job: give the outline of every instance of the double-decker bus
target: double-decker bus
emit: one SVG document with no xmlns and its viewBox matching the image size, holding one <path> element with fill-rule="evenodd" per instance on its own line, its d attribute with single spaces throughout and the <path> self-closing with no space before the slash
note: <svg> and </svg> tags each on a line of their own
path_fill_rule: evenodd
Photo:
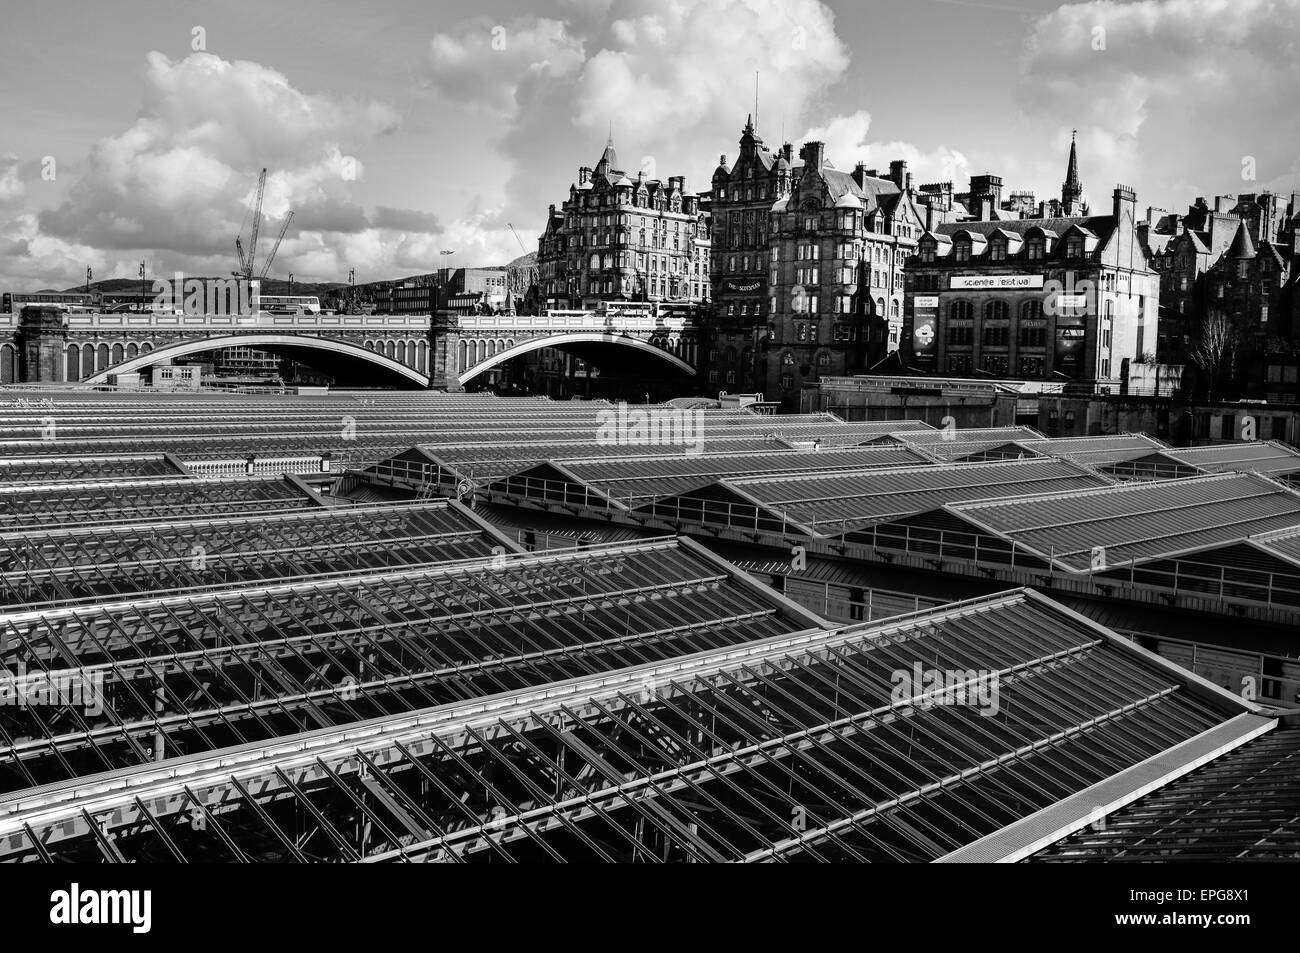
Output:
<svg viewBox="0 0 1300 953">
<path fill-rule="evenodd" d="M 66 311 L 71 308 L 86 309 L 93 309 L 99 304 L 98 295 L 93 293 L 62 292 L 44 291 L 35 293 L 5 292 L 0 296 L 0 313 L 19 314 L 25 306 L 56 306 Z"/>
<path fill-rule="evenodd" d="M 302 296 L 255 294 L 253 301 L 253 308 L 255 312 L 278 314 L 293 314 L 298 313 L 319 314 L 321 310 L 319 296 Z"/>
</svg>

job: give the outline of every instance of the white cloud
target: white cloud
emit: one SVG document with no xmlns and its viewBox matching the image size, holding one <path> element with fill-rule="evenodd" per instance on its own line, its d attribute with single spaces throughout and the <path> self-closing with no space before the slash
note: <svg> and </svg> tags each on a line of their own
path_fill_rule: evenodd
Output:
<svg viewBox="0 0 1300 953">
<path fill-rule="evenodd" d="M 488 18 L 479 18 L 460 24 L 453 32 L 435 34 L 430 44 L 429 70 L 434 92 L 445 101 L 502 118 L 513 116 L 518 108 L 517 98 L 520 87 L 539 80 L 572 75 L 583 63 L 583 43 L 569 33 L 565 22 L 545 18 L 525 17 L 499 24 Z"/>
<path fill-rule="evenodd" d="M 1135 185 L 1153 201 L 1185 205 L 1195 196 L 1172 193 L 1172 184 L 1195 182 L 1203 194 L 1291 187 L 1300 148 L 1300 110 L 1296 109 L 1295 92 L 1300 86 L 1300 0 L 1142 0 L 1132 3 L 1094 2 L 1067 4 L 1036 22 L 1025 43 L 1020 90 L 1027 126 L 1043 130 L 1056 147 L 1067 142 L 1072 125 L 1080 129 L 1080 160 L 1095 207 L 1118 182 Z M 1050 183 L 1060 183 L 1064 151 L 1037 170 Z M 1242 159 L 1253 155 L 1258 165 L 1258 183 L 1241 180 Z"/>
<path fill-rule="evenodd" d="M 337 280 L 354 260 L 383 276 L 418 243 L 414 232 L 437 229 L 437 219 L 428 213 L 385 207 L 371 218 L 355 196 L 367 170 L 361 152 L 397 129 L 398 116 L 388 105 L 309 94 L 294 88 L 283 74 L 259 64 L 196 53 L 178 61 L 153 52 L 147 56 L 146 87 L 138 118 L 124 131 L 96 142 L 83 164 L 84 171 L 55 206 L 41 211 L 19 208 L 0 222 L 0 244 L 6 251 L 0 280 L 19 286 L 78 284 L 88 263 L 99 277 L 133 275 L 141 257 L 153 273 L 224 274 L 232 269 L 234 235 L 249 232 L 247 219 L 259 167 L 268 166 L 259 257 L 263 261 L 289 208 L 296 214 L 277 256 L 275 273 L 294 271 L 300 279 Z M 20 203 L 24 190 L 15 159 L 0 157 L 0 205 Z M 60 162 L 61 176 L 72 162 Z"/>
<path fill-rule="evenodd" d="M 859 161 L 885 175 L 891 161 L 905 160 L 917 186 L 925 182 L 948 181 L 963 183 L 971 173 L 969 161 L 962 153 L 943 145 L 927 151 L 911 143 L 899 141 L 873 142 L 868 135 L 872 117 L 863 109 L 850 114 L 835 116 L 826 123 L 810 128 L 799 138 L 798 142 L 819 141 L 826 143 L 825 154 L 835 168 L 850 172 Z"/>
</svg>

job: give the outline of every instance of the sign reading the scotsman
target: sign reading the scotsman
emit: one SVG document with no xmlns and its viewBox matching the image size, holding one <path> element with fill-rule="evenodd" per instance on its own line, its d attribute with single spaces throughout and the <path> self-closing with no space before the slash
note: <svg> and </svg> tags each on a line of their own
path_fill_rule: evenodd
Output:
<svg viewBox="0 0 1300 953">
<path fill-rule="evenodd" d="M 1045 278 L 1041 275 L 1009 275 L 954 275 L 950 277 L 950 290 L 996 290 L 1041 289 Z"/>
<path fill-rule="evenodd" d="M 724 290 L 728 292 L 750 293 L 758 291 L 762 287 L 762 283 L 759 279 L 745 280 L 726 279 L 724 282 Z"/>
</svg>

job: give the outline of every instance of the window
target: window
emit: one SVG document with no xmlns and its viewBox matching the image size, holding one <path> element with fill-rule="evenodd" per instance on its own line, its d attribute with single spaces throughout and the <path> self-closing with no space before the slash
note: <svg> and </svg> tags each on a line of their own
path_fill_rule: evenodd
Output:
<svg viewBox="0 0 1300 953">
<path fill-rule="evenodd" d="M 1043 258 L 1044 248 L 1042 241 L 1036 239 L 1030 241 L 1027 245 L 1027 258 L 1030 260 L 1040 260 Z"/>
<path fill-rule="evenodd" d="M 999 320 L 1006 321 L 1009 317 L 1009 307 L 1006 301 L 996 300 L 988 303 L 985 308 L 984 317 L 986 321 L 995 321 Z"/>
<path fill-rule="evenodd" d="M 967 320 L 973 320 L 973 306 L 971 302 L 964 300 L 960 300 L 952 303 L 949 309 L 949 318 L 954 321 Z"/>
<path fill-rule="evenodd" d="M 1071 236 L 1067 241 L 1067 257 L 1072 258 L 1078 258 L 1083 256 L 1084 250 L 1084 246 L 1083 239 L 1078 236 Z"/>
<path fill-rule="evenodd" d="M 1005 241 L 999 240 L 992 243 L 990 247 L 990 259 L 993 261 L 1004 261 L 1006 258 L 1007 247 Z"/>
<path fill-rule="evenodd" d="M 1027 378 L 1036 378 L 1043 376 L 1045 365 L 1043 357 L 1021 357 L 1019 360 L 1019 376 Z"/>
<path fill-rule="evenodd" d="M 1001 322 L 990 324 L 986 324 L 983 328 L 982 342 L 984 346 L 997 347 L 1006 347 L 1009 342 L 1009 326 Z"/>
<path fill-rule="evenodd" d="M 968 262 L 970 258 L 971 247 L 968 241 L 962 241 L 954 244 L 954 257 L 957 262 Z"/>
<path fill-rule="evenodd" d="M 1044 321 L 1037 320 L 1030 323 L 1022 324 L 1019 328 L 1018 334 L 1020 348 L 1041 348 L 1046 346 L 1046 325 Z"/>
<path fill-rule="evenodd" d="M 973 338 L 973 325 L 967 321 L 958 323 L 950 323 L 945 330 L 945 342 L 950 346 L 966 347 L 971 345 Z"/>
</svg>

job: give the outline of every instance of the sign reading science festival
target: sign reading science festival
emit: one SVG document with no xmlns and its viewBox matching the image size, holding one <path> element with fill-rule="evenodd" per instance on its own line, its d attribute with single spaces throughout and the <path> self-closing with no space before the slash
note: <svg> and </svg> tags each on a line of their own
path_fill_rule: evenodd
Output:
<svg viewBox="0 0 1300 953">
<path fill-rule="evenodd" d="M 1024 275 L 1009 274 L 1005 275 L 955 275 L 950 277 L 950 290 L 1023 290 L 1042 289 L 1044 285 L 1044 275 Z"/>
</svg>

